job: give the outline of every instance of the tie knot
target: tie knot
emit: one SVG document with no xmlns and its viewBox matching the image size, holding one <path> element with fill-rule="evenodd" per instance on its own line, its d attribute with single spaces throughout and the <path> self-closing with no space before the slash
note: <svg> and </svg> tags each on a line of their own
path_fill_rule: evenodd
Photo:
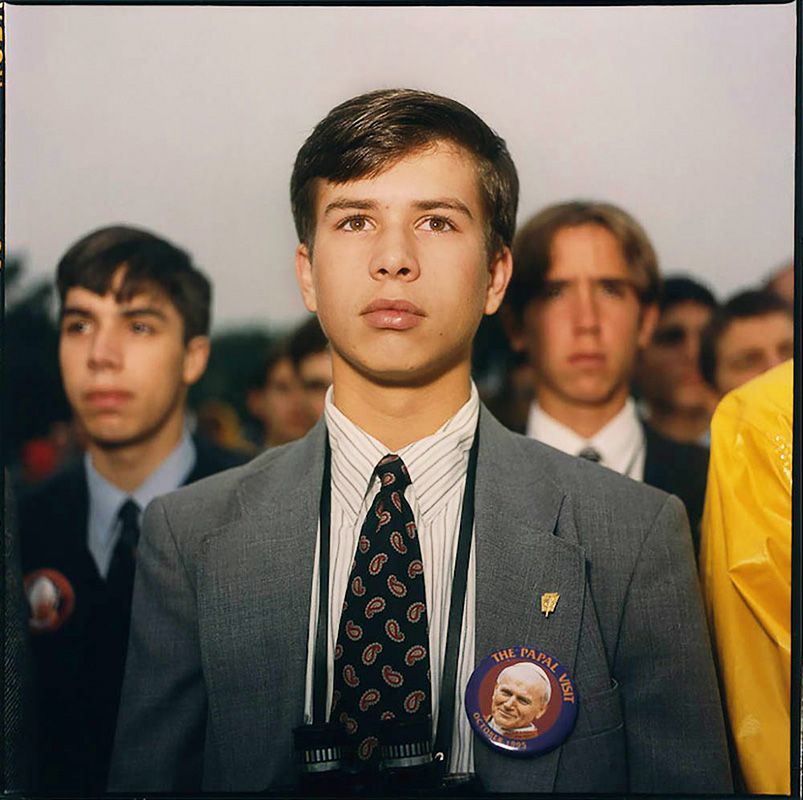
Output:
<svg viewBox="0 0 803 800">
<path fill-rule="evenodd" d="M 601 461 L 602 457 L 598 450 L 590 446 L 586 446 L 578 454 L 579 457 L 589 461 L 597 463 Z"/>
<path fill-rule="evenodd" d="M 121 523 L 121 539 L 133 549 L 137 546 L 139 535 L 139 517 L 140 509 L 138 504 L 133 500 L 129 498 L 121 506 L 118 513 L 118 517 Z"/>
<path fill-rule="evenodd" d="M 397 490 L 402 491 L 410 484 L 410 477 L 406 466 L 400 456 L 393 454 L 388 454 L 381 459 L 376 468 L 376 472 L 381 482 L 381 488 L 392 487 Z"/>
</svg>

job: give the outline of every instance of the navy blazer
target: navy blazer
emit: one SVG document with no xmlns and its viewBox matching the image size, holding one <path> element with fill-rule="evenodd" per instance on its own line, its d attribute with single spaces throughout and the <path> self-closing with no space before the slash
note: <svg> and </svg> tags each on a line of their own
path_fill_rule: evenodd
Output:
<svg viewBox="0 0 803 800">
<path fill-rule="evenodd" d="M 37 770 L 35 791 L 58 791 L 82 795 L 105 792 L 125 660 L 130 604 L 114 600 L 98 570 L 87 545 L 88 491 L 84 460 L 77 460 L 33 491 L 19 504 L 19 532 L 23 575 L 44 567 L 57 570 L 67 578 L 76 594 L 73 613 L 59 630 L 31 635 L 36 709 Z M 196 464 L 185 483 L 190 483 L 244 462 L 245 458 L 196 438 Z"/>
</svg>

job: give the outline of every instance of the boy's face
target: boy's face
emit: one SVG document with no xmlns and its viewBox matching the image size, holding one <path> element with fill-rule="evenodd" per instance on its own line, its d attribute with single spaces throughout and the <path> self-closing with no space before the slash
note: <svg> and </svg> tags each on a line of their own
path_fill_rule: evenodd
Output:
<svg viewBox="0 0 803 800">
<path fill-rule="evenodd" d="M 335 381 L 342 371 L 360 374 L 374 383 L 411 386 L 424 384 L 457 367 L 466 367 L 470 361 L 472 341 L 482 315 L 497 311 L 510 277 L 511 257 L 507 247 L 490 261 L 486 249 L 486 222 L 474 164 L 464 150 L 447 143 L 438 143 L 432 147 L 406 156 L 377 176 L 336 184 L 320 180 L 317 190 L 315 240 L 312 255 L 304 244 L 298 247 L 296 259 L 297 274 L 306 306 L 317 314 L 331 344 Z"/>
<path fill-rule="evenodd" d="M 638 349 L 649 341 L 657 315 L 657 307 L 641 305 L 619 243 L 607 229 L 597 224 L 584 224 L 559 229 L 553 238 L 543 294 L 527 306 L 513 341 L 514 346 L 527 353 L 535 374 L 539 400 L 569 407 L 591 407 L 624 402 L 629 392 L 630 381 Z"/>
<path fill-rule="evenodd" d="M 248 406 L 251 413 L 261 421 L 266 430 L 271 445 L 283 444 L 302 437 L 309 429 L 314 421 L 308 412 L 301 383 L 292 362 L 288 356 L 278 360 L 266 376 L 266 382 L 262 388 L 253 390 L 248 394 Z"/>
<path fill-rule="evenodd" d="M 725 330 L 717 342 L 715 380 L 717 388 L 722 396 L 753 378 L 793 357 L 794 351 L 794 322 L 791 315 L 780 311 L 748 317 L 734 319 Z"/>
<path fill-rule="evenodd" d="M 60 325 L 59 356 L 62 379 L 72 409 L 86 430 L 91 443 L 101 447 L 119 447 L 148 441 L 183 416 L 187 387 L 199 379 L 205 369 L 209 350 L 208 338 L 197 336 L 185 344 L 183 338 L 183 321 L 173 304 L 160 292 L 140 292 L 121 304 L 116 301 L 115 294 L 124 274 L 118 269 L 109 292 L 101 296 L 81 287 L 69 288 L 64 300 Z"/>
<path fill-rule="evenodd" d="M 304 392 L 305 400 L 308 410 L 313 420 L 317 421 L 324 413 L 326 393 L 332 382 L 332 358 L 328 346 L 325 350 L 309 354 L 300 360 L 298 367 L 298 372 Z"/>
<path fill-rule="evenodd" d="M 657 409 L 674 412 L 711 411 L 716 403 L 716 395 L 705 382 L 699 369 L 699 358 L 701 333 L 714 311 L 711 307 L 693 300 L 685 300 L 673 304 L 662 312 L 649 345 L 642 352 L 637 374 L 638 383 L 646 400 Z"/>
</svg>

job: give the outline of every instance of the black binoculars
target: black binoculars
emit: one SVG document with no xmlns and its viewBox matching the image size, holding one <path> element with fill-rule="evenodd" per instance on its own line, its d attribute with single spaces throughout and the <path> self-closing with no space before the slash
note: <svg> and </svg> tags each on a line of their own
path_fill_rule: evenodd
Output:
<svg viewBox="0 0 803 800">
<path fill-rule="evenodd" d="M 474 776 L 447 776 L 444 753 L 432 753 L 431 722 L 427 719 L 411 721 L 386 721 L 379 733 L 379 758 L 369 769 L 358 763 L 353 745 L 349 743 L 342 727 L 335 723 L 300 726 L 293 731 L 298 773 L 297 789 L 300 796 L 404 796 L 409 797 L 475 795 L 482 790 Z"/>
</svg>

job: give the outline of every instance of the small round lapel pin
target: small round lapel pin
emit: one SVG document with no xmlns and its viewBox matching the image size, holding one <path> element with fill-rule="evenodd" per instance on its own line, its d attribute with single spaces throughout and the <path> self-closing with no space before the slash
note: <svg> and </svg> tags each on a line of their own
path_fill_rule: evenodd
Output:
<svg viewBox="0 0 803 800">
<path fill-rule="evenodd" d="M 71 583 L 61 572 L 45 567 L 26 574 L 23 579 L 24 588 L 30 609 L 29 626 L 31 632 L 36 634 L 53 632 L 62 626 L 71 615 L 75 604 L 75 595 Z"/>
</svg>

